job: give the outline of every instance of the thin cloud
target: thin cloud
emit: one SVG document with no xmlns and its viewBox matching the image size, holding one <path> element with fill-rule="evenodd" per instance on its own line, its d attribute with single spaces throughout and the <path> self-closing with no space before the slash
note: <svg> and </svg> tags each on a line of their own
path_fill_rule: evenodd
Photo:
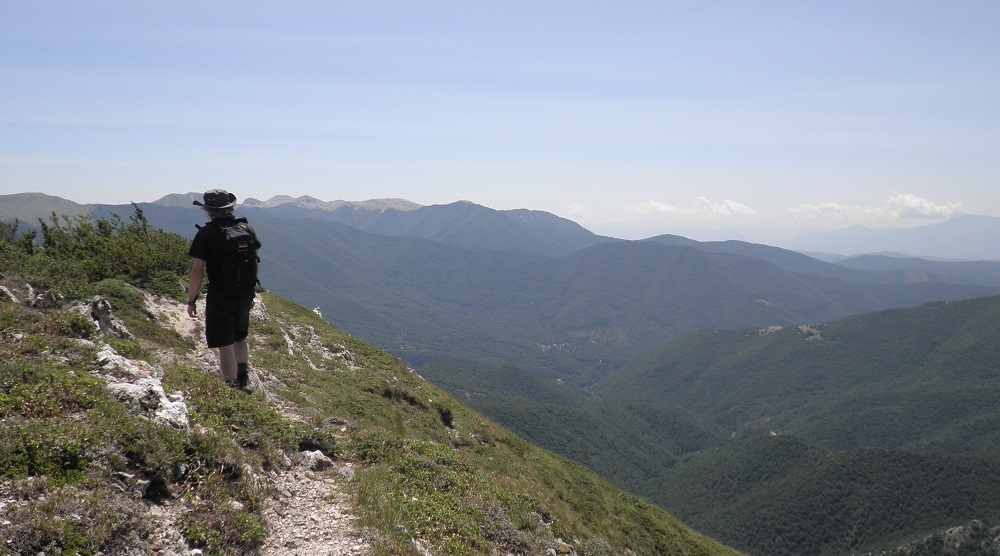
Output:
<svg viewBox="0 0 1000 556">
<path fill-rule="evenodd" d="M 953 202 L 942 205 L 936 204 L 926 199 L 920 198 L 910 194 L 903 194 L 895 193 L 887 199 L 887 203 L 895 216 L 907 218 L 947 218 L 966 212 L 959 202 Z"/>
<path fill-rule="evenodd" d="M 653 200 L 637 205 L 629 205 L 628 210 L 642 215 L 659 214 L 689 216 L 705 216 L 730 217 L 752 215 L 757 213 L 751 207 L 731 200 L 724 200 L 720 203 L 713 202 L 705 196 L 697 198 L 693 206 L 686 208 L 677 207 Z"/>
<path fill-rule="evenodd" d="M 724 200 L 720 203 L 712 203 L 707 197 L 699 197 L 697 202 L 698 214 L 708 214 L 727 217 L 732 216 L 743 216 L 756 214 L 752 208 L 737 202 L 729 200 Z"/>
<path fill-rule="evenodd" d="M 629 211 L 643 215 L 654 214 L 682 214 L 682 209 L 656 201 L 650 200 L 648 202 L 636 205 L 630 205 L 627 207 Z"/>
<path fill-rule="evenodd" d="M 813 219 L 858 219 L 885 216 L 885 209 L 870 207 L 847 205 L 834 202 L 824 202 L 826 203 L 806 204 L 787 209 L 786 213 L 796 218 Z"/>
<path fill-rule="evenodd" d="M 560 209 L 563 213 L 576 217 L 582 216 L 586 217 L 593 216 L 593 211 L 584 205 L 577 203 L 572 203 L 568 205 L 561 206 Z"/>
<path fill-rule="evenodd" d="M 960 202 L 951 202 L 943 204 L 938 204 L 926 199 L 910 194 L 895 193 L 886 199 L 885 205 L 876 207 L 870 206 L 847 205 L 833 202 L 800 205 L 786 210 L 786 213 L 796 218 L 813 219 L 836 219 L 841 220 L 879 218 L 913 218 L 932 219 L 945 218 L 966 213 Z"/>
</svg>

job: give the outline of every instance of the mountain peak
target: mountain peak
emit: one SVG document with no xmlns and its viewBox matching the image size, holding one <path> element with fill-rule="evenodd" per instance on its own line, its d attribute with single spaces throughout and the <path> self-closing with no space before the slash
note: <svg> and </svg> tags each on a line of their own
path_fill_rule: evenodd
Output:
<svg viewBox="0 0 1000 556">
<path fill-rule="evenodd" d="M 185 194 L 169 194 L 151 203 L 155 205 L 170 207 L 189 208 L 195 200 L 201 201 L 203 198 L 203 193 L 190 192 Z"/>
<path fill-rule="evenodd" d="M 63 198 L 40 193 L 18 193 L 9 195 L 0 195 L 0 221 L 11 221 L 18 219 L 23 222 L 31 222 L 41 219 L 46 219 L 54 212 L 61 215 L 72 216 L 86 214 L 90 211 L 88 207 Z"/>
<path fill-rule="evenodd" d="M 347 201 L 341 200 L 327 201 L 308 195 L 293 197 L 286 195 L 277 195 L 265 201 L 250 198 L 243 203 L 244 207 L 267 209 L 281 207 L 286 208 L 291 207 L 308 210 L 316 210 L 332 212 L 346 207 L 356 210 L 373 210 L 377 211 L 396 210 L 404 212 L 414 210 L 422 206 L 418 204 L 404 199 L 395 198 L 383 199 L 375 199 L 363 201 Z"/>
</svg>

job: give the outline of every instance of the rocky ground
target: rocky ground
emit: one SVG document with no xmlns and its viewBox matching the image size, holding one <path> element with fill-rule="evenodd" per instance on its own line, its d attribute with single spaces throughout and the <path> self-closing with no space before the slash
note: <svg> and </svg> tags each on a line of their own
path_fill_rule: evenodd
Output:
<svg viewBox="0 0 1000 556">
<path fill-rule="evenodd" d="M 266 478 L 275 494 L 269 502 L 265 515 L 269 529 L 269 536 L 259 552 L 260 556 L 361 556 L 369 553 L 369 546 L 359 533 L 350 514 L 350 503 L 344 491 L 345 482 L 350 474 L 340 470 L 329 469 L 319 472 L 312 471 L 303 463 L 283 473 Z M 151 514 L 158 526 L 151 544 L 157 556 L 202 556 L 202 550 L 188 548 L 176 524 L 175 505 L 168 503 L 151 506 Z"/>
<path fill-rule="evenodd" d="M 264 556 L 312 556 L 341 555 L 348 556 L 369 554 L 370 546 L 363 539 L 353 519 L 346 488 L 354 476 L 351 466 L 335 464 L 320 454 L 297 454 L 285 471 L 261 478 L 274 494 L 265 513 L 270 534 L 259 553 Z M 181 335 L 195 339 L 198 347 L 184 363 L 205 368 L 206 372 L 213 372 L 219 364 L 215 353 L 204 346 L 200 321 L 187 316 L 185 307 L 174 302 L 159 300 L 149 297 L 146 306 L 159 322 L 172 325 Z M 197 556 L 201 551 L 186 548 L 178 531 L 171 527 L 172 508 L 168 505 L 153 508 L 154 515 L 162 525 L 156 545 L 161 556 Z M 255 319 L 266 319 L 266 308 L 259 303 L 255 310 Z M 255 375 L 250 382 L 254 387 L 266 389 L 266 381 Z M 289 418 L 299 418 L 286 408 L 279 408 Z M 204 301 L 199 304 L 199 316 L 204 312 Z M 260 393 L 262 400 L 270 398 L 265 391 Z"/>
<path fill-rule="evenodd" d="M 362 555 L 369 553 L 366 544 L 359 536 L 349 512 L 349 502 L 342 489 L 345 474 L 331 470 L 315 472 L 300 467 L 282 474 L 276 479 L 273 486 L 276 493 L 265 514 L 272 532 L 261 551 L 264 556 Z"/>
</svg>

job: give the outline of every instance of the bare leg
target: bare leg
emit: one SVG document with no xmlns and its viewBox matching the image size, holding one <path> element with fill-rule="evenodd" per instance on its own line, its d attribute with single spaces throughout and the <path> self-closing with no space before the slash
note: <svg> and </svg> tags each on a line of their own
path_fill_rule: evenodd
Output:
<svg viewBox="0 0 1000 556">
<path fill-rule="evenodd" d="M 226 381 L 235 381 L 237 377 L 237 354 L 236 343 L 231 345 L 220 347 L 219 349 L 220 371 Z"/>
<path fill-rule="evenodd" d="M 233 346 L 234 350 L 235 362 L 237 364 L 249 362 L 249 348 L 246 339 L 236 342 Z"/>
</svg>

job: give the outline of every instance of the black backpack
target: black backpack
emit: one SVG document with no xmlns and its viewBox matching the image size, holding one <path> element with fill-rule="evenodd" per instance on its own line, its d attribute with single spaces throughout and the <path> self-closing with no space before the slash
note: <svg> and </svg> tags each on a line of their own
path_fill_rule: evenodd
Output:
<svg viewBox="0 0 1000 556">
<path fill-rule="evenodd" d="M 221 230 L 222 246 L 220 261 L 221 265 L 216 274 L 221 278 L 227 292 L 236 297 L 244 297 L 252 295 L 259 280 L 257 274 L 259 258 L 257 251 L 257 240 L 254 231 L 245 218 L 239 218 L 232 221 L 227 221 L 224 225 L 217 221 L 211 221 Z"/>
</svg>

